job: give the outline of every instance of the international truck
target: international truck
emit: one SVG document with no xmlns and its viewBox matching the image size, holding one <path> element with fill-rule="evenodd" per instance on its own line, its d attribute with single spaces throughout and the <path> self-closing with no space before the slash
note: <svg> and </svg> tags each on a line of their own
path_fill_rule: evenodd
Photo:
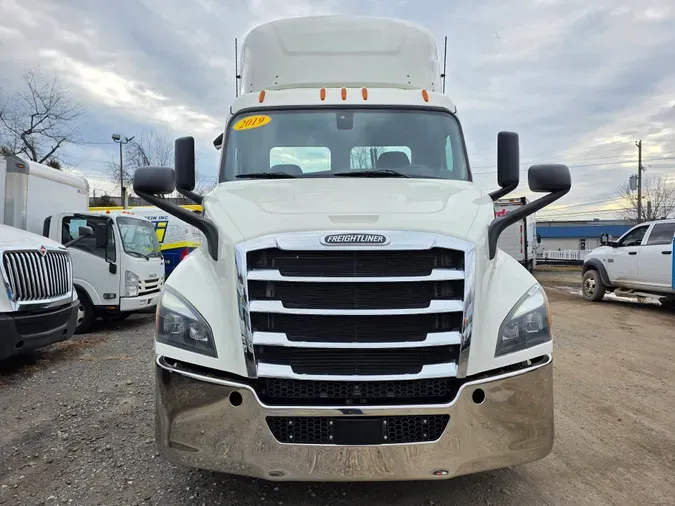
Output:
<svg viewBox="0 0 675 506">
<path fill-rule="evenodd" d="M 0 292 L 0 360 L 70 339 L 74 334 L 79 303 L 76 292 L 73 288 L 71 258 L 65 246 L 40 236 L 0 224 L 0 284 L 3 288 Z M 0 205 L 0 219 L 6 209 Z M 0 177 L 0 190 L 6 181 Z"/>
<path fill-rule="evenodd" d="M 331 16 L 279 20 L 253 28 L 242 42 L 237 98 L 231 104 L 222 135 L 214 143 L 221 146 L 218 185 L 204 196 L 195 193 L 195 140 L 188 136 L 176 139 L 174 167 L 143 167 L 134 172 L 135 194 L 202 231 L 205 242 L 181 262 L 166 282 L 156 313 L 156 442 L 163 458 L 187 466 L 272 480 L 311 481 L 434 480 L 521 464 L 545 457 L 551 451 L 554 438 L 551 315 L 546 294 L 533 275 L 497 246 L 502 231 L 567 194 L 571 185 L 569 169 L 561 164 L 534 165 L 527 172 L 530 190 L 544 195 L 504 216 L 494 217 L 494 202 L 515 190 L 519 182 L 519 138 L 515 132 L 500 132 L 497 137 L 497 190 L 485 193 L 474 185 L 457 108 L 444 92 L 436 44 L 429 30 L 407 22 L 369 17 Z M 202 215 L 187 211 L 161 197 L 177 190 L 203 206 Z"/>
<path fill-rule="evenodd" d="M 501 234 L 498 243 L 498 248 L 511 256 L 531 272 L 535 269 L 536 265 L 537 236 L 536 229 L 536 215 L 532 214 L 523 218 L 522 220 L 511 225 Z M 500 217 L 521 207 L 526 206 L 529 202 L 525 196 L 518 198 L 506 198 L 500 199 L 495 202 L 495 216 Z"/>
<path fill-rule="evenodd" d="M 164 267 L 160 247 L 152 224 L 149 220 L 123 212 L 88 212 L 89 186 L 84 178 L 14 156 L 0 156 L 0 195 L 3 212 L 1 223 L 48 238 L 59 244 L 69 244 L 73 285 L 79 301 L 76 320 L 76 334 L 88 333 L 98 318 L 120 320 L 135 312 L 151 310 L 156 306 L 164 281 Z M 92 229 L 92 234 L 81 238 L 80 230 Z"/>
</svg>

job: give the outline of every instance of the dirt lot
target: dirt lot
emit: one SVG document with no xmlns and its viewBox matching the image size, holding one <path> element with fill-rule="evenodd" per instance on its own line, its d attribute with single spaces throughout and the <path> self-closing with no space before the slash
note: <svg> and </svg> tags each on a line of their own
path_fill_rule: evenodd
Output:
<svg viewBox="0 0 675 506">
<path fill-rule="evenodd" d="M 434 483 L 326 484 L 274 484 L 175 467 L 156 456 L 153 439 L 152 316 L 136 317 L 109 329 L 0 365 L 0 505 L 66 504 L 83 505 L 163 504 L 229 505 L 364 504 L 440 505 L 445 504 L 610 504 L 614 505 L 673 504 L 675 485 L 675 316 L 652 304 L 629 303 L 612 300 L 599 304 L 584 303 L 575 292 L 580 274 L 571 270 L 540 274 L 552 302 L 555 336 L 556 443 L 552 454 L 541 461 L 515 468 Z"/>
</svg>

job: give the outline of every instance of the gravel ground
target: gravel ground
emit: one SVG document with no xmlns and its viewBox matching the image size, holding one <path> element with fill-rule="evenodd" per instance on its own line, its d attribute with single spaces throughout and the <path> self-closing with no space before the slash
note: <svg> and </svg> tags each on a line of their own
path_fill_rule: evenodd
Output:
<svg viewBox="0 0 675 506">
<path fill-rule="evenodd" d="M 553 453 L 543 460 L 523 466 L 440 482 L 353 484 L 277 484 L 176 467 L 158 457 L 154 445 L 152 316 L 139 316 L 95 332 L 0 365 L 0 505 L 81 505 L 184 504 L 207 505 L 385 504 L 422 505 L 463 504 L 626 504 L 671 504 L 675 495 L 675 368 L 675 316 L 653 305 L 609 301 L 599 304 L 584 303 L 579 297 L 555 288 L 561 280 L 544 275 L 553 309 L 555 344 L 556 441 Z"/>
</svg>

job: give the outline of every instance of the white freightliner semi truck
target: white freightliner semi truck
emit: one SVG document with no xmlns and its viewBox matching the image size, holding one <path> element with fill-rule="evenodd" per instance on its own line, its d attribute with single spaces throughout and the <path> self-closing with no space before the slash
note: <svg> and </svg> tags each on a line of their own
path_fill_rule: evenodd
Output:
<svg viewBox="0 0 675 506">
<path fill-rule="evenodd" d="M 494 201 L 514 190 L 519 182 L 519 136 L 506 131 L 498 135 L 498 190 L 486 194 L 474 186 L 455 104 L 442 92 L 436 44 L 428 31 L 413 24 L 383 19 L 337 16 L 281 20 L 253 28 L 242 44 L 240 95 L 233 101 L 223 135 L 215 143 L 222 147 L 218 187 L 203 197 L 194 193 L 194 138 L 177 139 L 174 168 L 148 167 L 136 170 L 134 185 L 137 195 L 202 230 L 206 241 L 179 264 L 166 283 L 158 306 L 156 337 L 156 439 L 162 456 L 178 464 L 274 480 L 411 480 L 444 478 L 530 462 L 548 455 L 554 442 L 551 319 L 546 293 L 528 271 L 496 247 L 501 231 L 566 194 L 571 186 L 569 169 L 563 165 L 540 165 L 529 168 L 529 189 L 546 195 L 501 217 L 494 217 Z M 176 189 L 203 206 L 203 216 L 191 213 L 160 198 Z"/>
</svg>

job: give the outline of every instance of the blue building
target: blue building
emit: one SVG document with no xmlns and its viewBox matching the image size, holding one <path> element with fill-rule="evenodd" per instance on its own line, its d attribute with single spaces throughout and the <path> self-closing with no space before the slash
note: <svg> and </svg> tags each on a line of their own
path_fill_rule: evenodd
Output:
<svg viewBox="0 0 675 506">
<path fill-rule="evenodd" d="M 633 223 L 627 220 L 597 220 L 588 221 L 537 221 L 537 232 L 541 238 L 540 250 L 576 250 L 589 251 L 599 246 L 601 234 L 609 234 L 610 239 L 617 239 L 632 227 Z"/>
</svg>

